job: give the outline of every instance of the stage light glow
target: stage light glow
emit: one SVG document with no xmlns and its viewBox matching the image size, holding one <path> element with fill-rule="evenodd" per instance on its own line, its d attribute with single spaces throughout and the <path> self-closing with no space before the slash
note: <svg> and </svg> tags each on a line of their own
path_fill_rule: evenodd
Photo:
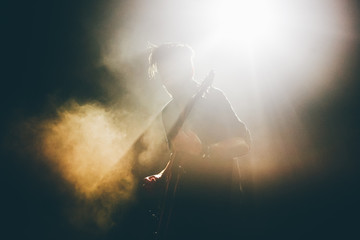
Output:
<svg viewBox="0 0 360 240">
<path fill-rule="evenodd" d="M 106 34 L 100 41 L 105 46 L 103 53 L 104 64 L 111 69 L 119 69 L 119 62 L 114 59 L 131 60 L 132 56 L 137 56 L 145 50 L 148 42 L 159 44 L 170 41 L 187 43 L 193 47 L 196 53 L 195 66 L 197 79 L 202 79 L 212 67 L 216 70 L 216 75 L 214 84 L 226 91 L 233 90 L 235 86 L 247 89 L 260 87 L 265 91 L 261 94 L 284 95 L 288 94 L 301 98 L 304 93 L 313 95 L 324 90 L 326 85 L 332 80 L 333 72 L 344 66 L 340 63 L 349 49 L 346 41 L 351 38 L 352 26 L 351 6 L 348 2 L 338 0 L 320 1 L 300 0 L 289 1 L 281 0 L 254 0 L 250 1 L 240 0 L 202 0 L 194 1 L 186 0 L 179 2 L 159 0 L 149 1 L 139 0 L 128 6 L 129 14 L 126 15 L 126 22 L 118 18 L 125 11 L 117 12 L 115 6 L 111 6 L 113 10 L 112 23 L 121 22 L 122 26 L 118 32 L 114 31 L 113 35 Z M 247 79 L 242 81 L 238 79 Z"/>
<path fill-rule="evenodd" d="M 201 63 L 212 61 L 210 65 L 216 66 L 222 75 L 228 73 L 225 77 L 229 82 L 215 82 L 222 87 L 236 84 L 236 78 L 246 75 L 255 75 L 250 71 L 256 71 L 256 79 L 250 80 L 272 85 L 270 89 L 279 93 L 290 92 L 296 94 L 300 87 L 309 86 L 318 89 L 323 81 L 332 77 L 325 74 L 335 67 L 336 62 L 346 51 L 346 45 L 342 42 L 350 35 L 350 17 L 345 15 L 347 6 L 337 1 L 326 2 L 270 0 L 238 1 L 227 1 L 212 1 L 209 5 L 206 19 L 213 25 L 210 36 L 211 42 L 204 51 L 208 51 L 212 54 L 205 59 L 201 59 Z M 241 80 L 242 85 L 249 84 Z M 281 89 L 274 89 L 278 85 Z M 302 75 L 301 79 L 296 77 Z M 323 74 L 318 75 L 319 71 Z"/>
<path fill-rule="evenodd" d="M 288 17 L 287 12 L 282 9 L 280 5 L 276 4 L 272 1 L 262 1 L 256 0 L 254 1 L 215 1 L 210 12 L 214 19 L 214 28 L 215 38 L 222 42 L 226 42 L 230 45 L 234 44 L 236 45 L 240 43 L 252 45 L 260 45 L 269 41 L 275 41 L 282 38 L 282 26 Z"/>
</svg>

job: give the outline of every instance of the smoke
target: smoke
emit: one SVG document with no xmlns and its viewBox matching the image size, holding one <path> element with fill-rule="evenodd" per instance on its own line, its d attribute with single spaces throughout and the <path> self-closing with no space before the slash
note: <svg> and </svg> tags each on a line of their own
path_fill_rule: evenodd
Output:
<svg viewBox="0 0 360 240">
<path fill-rule="evenodd" d="M 98 186 L 103 178 L 118 161 L 128 148 L 128 144 L 126 140 L 127 131 L 118 129 L 115 122 L 116 117 L 109 111 L 94 104 L 86 104 L 81 106 L 74 102 L 67 107 L 60 109 L 58 113 L 58 119 L 41 122 L 43 130 L 41 134 L 42 152 L 45 158 L 51 161 L 54 166 L 60 171 L 65 180 L 71 183 L 79 194 L 89 197 L 98 192 Z M 120 175 L 122 179 L 127 180 L 128 184 L 125 191 L 120 194 L 125 198 L 129 197 L 133 184 L 132 178 L 130 172 L 130 163 L 122 158 Z"/>
<path fill-rule="evenodd" d="M 148 81 L 147 72 L 147 49 L 146 41 L 134 42 L 134 33 L 127 27 L 129 23 L 124 21 L 119 21 L 119 17 L 124 18 L 130 14 L 129 7 L 124 3 L 117 7 L 109 7 L 106 3 L 102 5 L 109 16 L 85 20 L 92 26 L 88 31 L 98 49 L 100 56 L 96 56 L 94 67 L 95 74 L 86 78 L 92 80 L 90 83 L 103 90 L 100 99 L 106 99 L 104 104 L 91 102 L 80 104 L 74 100 L 69 100 L 61 106 L 51 106 L 51 111 L 56 110 L 56 116 L 43 119 L 39 116 L 21 122 L 19 137 L 26 148 L 24 152 L 31 153 L 34 159 L 38 159 L 52 170 L 50 178 L 60 178 L 61 188 L 65 185 L 70 188 L 70 195 L 65 198 L 71 202 L 64 201 L 62 207 L 66 216 L 74 226 L 92 231 L 96 228 L 103 231 L 109 230 L 115 222 L 115 212 L 117 218 L 126 213 L 130 205 L 136 201 L 136 193 L 139 181 L 145 176 L 159 170 L 153 165 L 159 164 L 159 156 L 166 148 L 162 126 L 156 121 L 152 124 L 158 113 L 168 100 L 168 96 L 157 81 Z M 53 190 L 60 193 L 63 189 L 57 189 L 55 185 Z M 115 1 L 108 5 L 119 5 Z M 100 97 L 90 96 L 95 100 Z M 34 161 L 33 166 L 40 164 Z"/>
<path fill-rule="evenodd" d="M 126 108 L 116 108 L 112 106 L 104 106 L 98 103 L 88 103 L 81 105 L 72 100 L 57 109 L 56 117 L 44 119 L 27 120 L 22 129 L 23 141 L 34 157 L 43 160 L 55 174 L 60 177 L 65 185 L 70 187 L 73 201 L 63 209 L 72 224 L 80 228 L 86 228 L 92 231 L 96 225 L 98 230 L 105 231 L 114 226 L 113 213 L 120 210 L 119 215 L 124 214 L 127 208 L 135 199 L 135 194 L 139 177 L 134 175 L 134 166 L 137 160 L 140 167 L 151 167 L 153 160 L 161 148 L 162 134 L 156 126 L 146 131 L 153 119 L 146 121 L 140 113 L 126 111 Z M 141 141 L 141 149 L 135 149 L 133 145 L 136 141 Z"/>
</svg>

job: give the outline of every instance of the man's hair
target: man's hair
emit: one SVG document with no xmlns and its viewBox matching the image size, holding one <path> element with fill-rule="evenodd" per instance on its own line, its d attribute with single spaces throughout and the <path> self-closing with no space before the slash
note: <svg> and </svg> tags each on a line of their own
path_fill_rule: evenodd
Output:
<svg viewBox="0 0 360 240">
<path fill-rule="evenodd" d="M 189 46 L 185 44 L 169 42 L 170 43 L 165 43 L 158 46 L 152 44 L 150 45 L 149 66 L 148 72 L 150 78 L 154 78 L 155 76 L 158 72 L 158 68 L 157 66 L 159 62 L 162 62 L 170 60 L 176 58 L 180 57 L 184 59 L 188 59 L 190 64 L 193 65 L 193 61 L 194 53 L 193 49 Z"/>
</svg>

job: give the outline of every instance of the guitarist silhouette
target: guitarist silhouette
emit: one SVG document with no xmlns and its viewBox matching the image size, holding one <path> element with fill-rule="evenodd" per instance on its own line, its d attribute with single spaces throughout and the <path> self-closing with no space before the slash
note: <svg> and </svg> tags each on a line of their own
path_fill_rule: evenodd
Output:
<svg viewBox="0 0 360 240">
<path fill-rule="evenodd" d="M 193 79 L 194 72 L 193 65 L 193 50 L 186 45 L 174 43 L 169 43 L 153 48 L 149 59 L 151 76 L 158 76 L 166 89 L 173 99 L 163 110 L 163 123 L 167 134 L 168 144 L 172 154 L 167 166 L 158 174 L 146 177 L 144 181 L 144 188 L 150 192 L 159 187 L 163 187 L 163 198 L 161 203 L 158 226 L 156 233 L 156 237 L 161 240 L 166 239 L 197 239 L 201 237 L 222 237 L 228 226 L 213 228 L 214 220 L 209 217 L 209 212 L 216 219 L 225 217 L 232 177 L 231 175 L 234 159 L 247 153 L 250 145 L 250 135 L 246 127 L 237 117 L 233 111 L 231 106 L 221 91 L 210 86 L 214 77 L 211 71 L 200 87 Z"/>
</svg>

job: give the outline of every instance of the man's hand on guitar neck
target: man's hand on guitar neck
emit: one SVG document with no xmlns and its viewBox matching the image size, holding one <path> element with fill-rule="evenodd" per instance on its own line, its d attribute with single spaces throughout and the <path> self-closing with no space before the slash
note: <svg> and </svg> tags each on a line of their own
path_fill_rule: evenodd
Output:
<svg viewBox="0 0 360 240">
<path fill-rule="evenodd" d="M 203 153 L 203 146 L 200 139 L 193 131 L 189 130 L 180 130 L 176 137 L 172 140 L 172 146 L 174 153 L 186 153 L 195 156 L 201 156 Z M 157 174 L 145 177 L 143 183 L 143 187 L 146 191 L 150 193 L 154 193 L 160 187 L 164 181 L 164 176 L 169 168 L 170 161 L 168 163 L 164 170 Z"/>
</svg>

